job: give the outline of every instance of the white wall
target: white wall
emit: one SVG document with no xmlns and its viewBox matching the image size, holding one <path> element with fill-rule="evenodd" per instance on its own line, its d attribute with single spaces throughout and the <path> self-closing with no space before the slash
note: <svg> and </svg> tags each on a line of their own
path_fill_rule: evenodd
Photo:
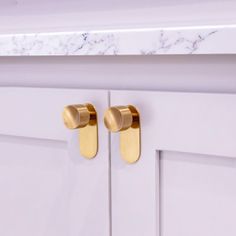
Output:
<svg viewBox="0 0 236 236">
<path fill-rule="evenodd" d="M 197 25 L 236 23 L 236 0 L 144 0 L 85 0 L 31 0 L 0 0 L 0 33 L 13 32 L 51 31 L 91 29 L 99 29 L 119 27 L 125 28 L 132 27 L 152 26 Z"/>
</svg>

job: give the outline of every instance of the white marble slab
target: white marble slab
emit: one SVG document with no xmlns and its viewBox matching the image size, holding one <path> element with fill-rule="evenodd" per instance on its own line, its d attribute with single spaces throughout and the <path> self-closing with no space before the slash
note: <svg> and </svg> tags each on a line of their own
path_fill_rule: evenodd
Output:
<svg viewBox="0 0 236 236">
<path fill-rule="evenodd" d="M 74 55 L 169 55 L 192 54 L 236 54 L 236 25 L 219 25 L 217 26 L 174 27 L 172 28 L 149 28 L 127 29 L 92 31 L 82 32 L 83 31 L 73 32 L 58 32 L 42 33 L 14 34 L 0 35 L 0 56 L 29 56 Z"/>
</svg>

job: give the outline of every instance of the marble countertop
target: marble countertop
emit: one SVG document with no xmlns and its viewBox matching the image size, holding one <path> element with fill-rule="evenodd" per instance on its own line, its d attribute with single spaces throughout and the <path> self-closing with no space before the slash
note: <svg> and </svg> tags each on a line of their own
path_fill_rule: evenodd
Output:
<svg viewBox="0 0 236 236">
<path fill-rule="evenodd" d="M 59 56 L 82 55 L 173 55 L 196 54 L 236 54 L 236 25 L 215 25 L 213 26 L 176 27 L 156 28 L 144 28 L 122 29 L 118 29 L 91 31 L 58 32 L 13 34 L 0 34 L 0 56 Z"/>
</svg>

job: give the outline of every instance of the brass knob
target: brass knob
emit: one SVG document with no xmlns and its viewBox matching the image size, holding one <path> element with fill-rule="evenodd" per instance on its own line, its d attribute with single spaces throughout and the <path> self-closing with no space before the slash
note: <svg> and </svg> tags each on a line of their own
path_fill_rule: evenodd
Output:
<svg viewBox="0 0 236 236">
<path fill-rule="evenodd" d="M 129 163 L 133 163 L 137 161 L 139 159 L 140 155 L 140 142 L 141 144 L 140 137 L 140 123 L 139 114 L 137 110 L 134 106 L 130 105 L 126 105 L 128 106 L 118 106 L 110 107 L 105 113 L 104 119 L 104 123 L 108 130 L 112 132 L 119 132 L 120 130 L 120 144 L 121 154 L 124 160 L 128 162 Z"/>
<path fill-rule="evenodd" d="M 90 112 L 88 108 L 88 104 L 83 105 L 79 104 L 75 104 L 77 105 L 70 105 L 65 107 L 63 113 L 63 118 L 65 126 L 70 129 L 75 129 L 84 127 L 89 123 L 90 117 Z"/>
<path fill-rule="evenodd" d="M 128 106 L 117 106 L 113 107 L 110 107 L 106 112 L 104 117 L 104 121 L 105 125 L 109 131 L 114 132 L 122 131 L 127 129 L 131 127 L 133 121 L 132 112 Z"/>
<path fill-rule="evenodd" d="M 76 104 L 74 105 L 69 105 L 64 108 L 63 115 L 63 120 L 66 127 L 70 129 L 78 129 L 80 130 L 79 135 L 79 141 L 80 151 L 81 155 L 89 159 L 90 159 L 96 156 L 98 148 L 98 137 L 97 118 L 97 114 L 95 109 L 93 105 L 91 104 Z"/>
</svg>

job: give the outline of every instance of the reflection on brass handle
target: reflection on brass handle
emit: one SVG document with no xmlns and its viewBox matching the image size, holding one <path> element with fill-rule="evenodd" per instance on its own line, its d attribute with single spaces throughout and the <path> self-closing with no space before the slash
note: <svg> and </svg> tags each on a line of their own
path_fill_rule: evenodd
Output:
<svg viewBox="0 0 236 236">
<path fill-rule="evenodd" d="M 80 151 L 81 155 L 88 159 L 90 159 L 96 156 L 98 149 L 98 135 L 97 118 L 97 114 L 95 108 L 90 104 L 86 104 L 82 105 L 80 104 L 76 104 L 74 105 L 70 105 L 65 107 L 63 113 L 63 118 L 65 126 L 70 129 L 79 129 L 79 141 Z"/>
<path fill-rule="evenodd" d="M 109 131 L 114 132 L 120 132 L 120 148 L 123 159 L 129 163 L 133 163 L 137 161 L 139 159 L 140 155 L 141 144 L 140 137 L 140 121 L 139 114 L 137 110 L 134 106 L 129 105 L 127 106 L 120 106 L 110 107 L 106 112 L 104 117 L 104 121 L 105 125 Z"/>
</svg>

